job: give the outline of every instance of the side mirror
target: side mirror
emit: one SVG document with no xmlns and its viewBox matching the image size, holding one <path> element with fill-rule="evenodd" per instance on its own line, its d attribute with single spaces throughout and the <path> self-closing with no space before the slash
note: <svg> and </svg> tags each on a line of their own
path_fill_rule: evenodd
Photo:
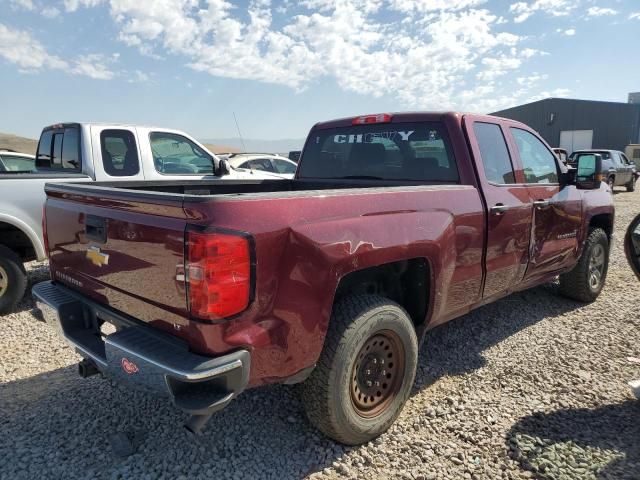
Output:
<svg viewBox="0 0 640 480">
<path fill-rule="evenodd" d="M 227 160 L 214 157 L 213 161 L 214 165 L 214 175 L 221 177 L 230 174 L 231 170 L 230 166 Z"/>
<path fill-rule="evenodd" d="M 626 253 L 627 260 L 631 268 L 640 281 L 640 215 L 637 215 L 630 224 L 627 230 L 624 241 L 625 255 Z"/>
<path fill-rule="evenodd" d="M 602 174 L 602 157 L 598 154 L 584 154 L 578 156 L 577 160 L 575 178 L 575 183 L 578 189 L 599 189 L 603 177 Z"/>
</svg>

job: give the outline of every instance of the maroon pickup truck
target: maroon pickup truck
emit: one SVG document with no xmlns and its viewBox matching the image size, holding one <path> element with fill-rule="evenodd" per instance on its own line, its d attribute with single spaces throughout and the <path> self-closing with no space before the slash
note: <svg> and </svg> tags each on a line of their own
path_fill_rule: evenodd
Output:
<svg viewBox="0 0 640 480">
<path fill-rule="evenodd" d="M 559 278 L 561 294 L 586 302 L 596 299 L 605 281 L 614 216 L 611 194 L 599 179 L 598 155 L 582 156 L 576 170 L 568 170 L 534 131 L 520 123 L 495 117 L 450 113 L 399 113 L 341 119 L 315 125 L 308 136 L 294 180 L 261 181 L 59 184 L 48 184 L 45 223 L 52 279 L 32 289 L 43 315 L 84 358 L 78 367 L 82 376 L 101 374 L 167 396 L 188 415 L 187 428 L 198 432 L 210 417 L 245 389 L 271 383 L 301 383 L 302 398 L 311 422 L 327 435 L 346 444 L 360 444 L 384 432 L 400 413 L 414 382 L 419 346 L 427 330 L 511 293 Z"/>
</svg>

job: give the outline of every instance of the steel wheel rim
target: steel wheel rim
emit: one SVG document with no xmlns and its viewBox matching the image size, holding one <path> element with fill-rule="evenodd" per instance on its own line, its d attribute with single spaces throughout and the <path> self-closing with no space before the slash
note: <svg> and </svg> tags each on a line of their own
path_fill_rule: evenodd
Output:
<svg viewBox="0 0 640 480">
<path fill-rule="evenodd" d="M 386 410 L 396 397 L 402 387 L 405 370 L 405 356 L 404 347 L 399 337 L 395 332 L 388 330 L 378 331 L 368 339 L 357 354 L 351 373 L 350 390 L 351 402 L 358 415 L 365 418 L 371 418 L 377 416 Z"/>
<path fill-rule="evenodd" d="M 5 269 L 1 266 L 0 267 L 0 298 L 4 295 L 8 288 L 8 284 L 9 282 L 7 273 Z"/>
<path fill-rule="evenodd" d="M 605 260 L 605 248 L 600 244 L 596 244 L 592 250 L 589 260 L 589 285 L 592 290 L 596 290 L 600 286 L 604 272 Z"/>
</svg>

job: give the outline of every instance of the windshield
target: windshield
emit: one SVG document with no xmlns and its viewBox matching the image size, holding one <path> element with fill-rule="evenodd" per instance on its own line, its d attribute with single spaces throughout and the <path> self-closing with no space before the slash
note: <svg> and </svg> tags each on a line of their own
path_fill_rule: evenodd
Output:
<svg viewBox="0 0 640 480">
<path fill-rule="evenodd" d="M 358 125 L 313 131 L 307 142 L 299 168 L 299 178 L 398 180 L 429 182 L 457 182 L 459 178 L 457 168 L 444 125 L 436 122 L 421 122 L 419 123 L 392 123 L 365 125 Z"/>
<path fill-rule="evenodd" d="M 0 155 L 0 171 L 11 172 L 30 172 L 35 170 L 35 158 L 17 156 L 9 155 Z"/>
</svg>

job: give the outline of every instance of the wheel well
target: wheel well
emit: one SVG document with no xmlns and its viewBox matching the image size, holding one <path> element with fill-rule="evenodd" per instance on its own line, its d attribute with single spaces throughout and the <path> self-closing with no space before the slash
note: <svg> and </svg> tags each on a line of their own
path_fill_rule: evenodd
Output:
<svg viewBox="0 0 640 480">
<path fill-rule="evenodd" d="M 613 230 L 613 225 L 612 216 L 608 214 L 600 214 L 592 217 L 589 224 L 589 228 L 601 228 L 605 231 L 610 243 Z"/>
<path fill-rule="evenodd" d="M 425 321 L 428 307 L 430 275 L 428 261 L 423 258 L 416 258 L 375 266 L 349 273 L 341 279 L 336 294 L 335 300 L 350 294 L 374 294 L 386 297 L 401 305 L 409 314 L 416 328 L 423 326 Z"/>
<path fill-rule="evenodd" d="M 23 231 L 11 224 L 4 222 L 0 222 L 0 243 L 11 249 L 24 261 L 34 260 L 36 256 L 35 250 L 28 236 Z"/>
</svg>

